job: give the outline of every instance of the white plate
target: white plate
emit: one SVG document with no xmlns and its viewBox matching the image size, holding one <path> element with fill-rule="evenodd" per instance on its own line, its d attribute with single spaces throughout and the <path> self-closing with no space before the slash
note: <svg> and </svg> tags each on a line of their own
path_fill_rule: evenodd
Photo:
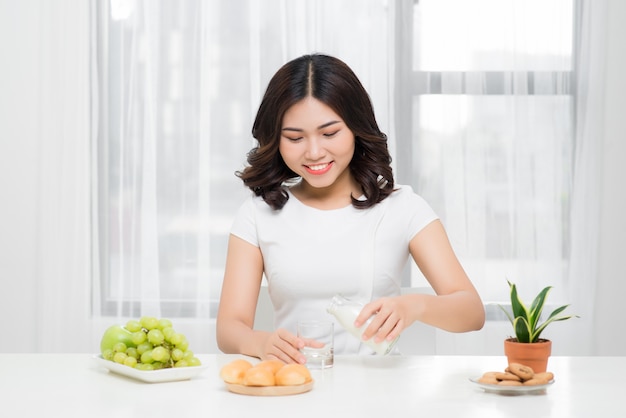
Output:
<svg viewBox="0 0 626 418">
<path fill-rule="evenodd" d="M 533 395 L 546 393 L 547 388 L 555 382 L 552 380 L 546 384 L 541 385 L 519 386 L 506 386 L 494 384 L 488 384 L 482 383 L 477 380 L 480 378 L 470 378 L 469 380 L 475 384 L 479 386 L 487 392 L 500 394 L 505 395 L 518 395 L 531 394 Z"/>
<path fill-rule="evenodd" d="M 94 360 L 101 366 L 112 372 L 145 382 L 151 383 L 170 382 L 188 380 L 200 374 L 206 370 L 208 366 L 206 365 L 187 367 L 171 368 L 156 370 L 143 371 L 111 361 L 103 359 L 101 355 L 94 355 Z"/>
</svg>

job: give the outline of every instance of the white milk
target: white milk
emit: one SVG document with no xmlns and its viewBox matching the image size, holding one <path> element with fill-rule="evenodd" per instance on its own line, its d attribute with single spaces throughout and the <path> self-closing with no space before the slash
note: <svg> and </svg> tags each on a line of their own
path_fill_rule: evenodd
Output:
<svg viewBox="0 0 626 418">
<path fill-rule="evenodd" d="M 386 340 L 376 343 L 373 337 L 364 342 L 361 337 L 363 333 L 373 318 L 368 319 L 362 326 L 358 328 L 354 326 L 354 321 L 364 306 L 357 302 L 348 299 L 340 295 L 335 295 L 327 309 L 328 312 L 335 316 L 340 324 L 349 332 L 363 343 L 372 348 L 378 354 L 384 355 L 390 352 L 398 337 L 391 341 Z"/>
</svg>

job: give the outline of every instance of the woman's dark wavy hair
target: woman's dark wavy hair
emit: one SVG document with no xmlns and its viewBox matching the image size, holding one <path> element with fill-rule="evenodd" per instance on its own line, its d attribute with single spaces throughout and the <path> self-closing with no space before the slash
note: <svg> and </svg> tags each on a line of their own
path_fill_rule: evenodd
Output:
<svg viewBox="0 0 626 418">
<path fill-rule="evenodd" d="M 369 95 L 351 69 L 339 59 L 321 54 L 303 55 L 287 63 L 279 69 L 270 81 L 259 108 L 251 131 L 258 144 L 247 155 L 248 166 L 244 170 L 235 172 L 252 191 L 274 209 L 281 209 L 288 200 L 288 195 L 283 187 L 284 183 L 295 179 L 299 176 L 288 168 L 279 152 L 283 116 L 289 108 L 306 97 L 311 96 L 325 104 L 341 117 L 355 136 L 355 151 L 349 167 L 354 178 L 361 186 L 366 199 L 358 200 L 352 195 L 352 205 L 357 208 L 368 208 L 388 197 L 394 189 L 394 183 L 390 156 L 387 145 L 387 137 L 378 127 Z"/>
</svg>

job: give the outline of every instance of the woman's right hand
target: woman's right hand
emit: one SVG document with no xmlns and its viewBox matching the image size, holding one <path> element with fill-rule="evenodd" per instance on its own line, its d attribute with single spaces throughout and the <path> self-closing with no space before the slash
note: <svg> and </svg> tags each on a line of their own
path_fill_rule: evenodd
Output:
<svg viewBox="0 0 626 418">
<path fill-rule="evenodd" d="M 307 361 L 303 354 L 299 351 L 304 345 L 304 341 L 299 338 L 285 329 L 280 328 L 269 334 L 263 344 L 262 351 L 260 354 L 260 359 L 278 359 L 286 363 L 298 363 L 303 364 Z"/>
</svg>

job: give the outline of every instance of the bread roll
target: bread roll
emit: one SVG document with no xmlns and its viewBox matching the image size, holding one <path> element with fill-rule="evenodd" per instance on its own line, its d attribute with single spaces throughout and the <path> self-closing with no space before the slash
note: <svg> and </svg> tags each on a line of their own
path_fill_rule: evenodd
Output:
<svg viewBox="0 0 626 418">
<path fill-rule="evenodd" d="M 250 386 L 275 386 L 275 376 L 273 372 L 270 368 L 266 367 L 260 367 L 256 365 L 245 372 L 243 379 L 243 385 Z"/>
<path fill-rule="evenodd" d="M 244 376 L 247 370 L 253 367 L 251 363 L 246 360 L 242 359 L 238 359 L 222 367 L 220 373 L 220 377 L 227 383 L 239 384 L 243 384 Z"/>
<path fill-rule="evenodd" d="M 276 385 L 281 386 L 288 386 L 299 385 L 304 384 L 312 380 L 309 370 L 303 365 L 299 364 L 287 364 L 281 368 L 277 371 L 275 377 L 275 381 Z"/>
<path fill-rule="evenodd" d="M 270 360 L 266 360 L 262 361 L 255 365 L 255 367 L 259 367 L 268 369 L 269 370 L 274 374 L 286 364 L 282 361 L 277 359 L 274 359 Z"/>
</svg>

